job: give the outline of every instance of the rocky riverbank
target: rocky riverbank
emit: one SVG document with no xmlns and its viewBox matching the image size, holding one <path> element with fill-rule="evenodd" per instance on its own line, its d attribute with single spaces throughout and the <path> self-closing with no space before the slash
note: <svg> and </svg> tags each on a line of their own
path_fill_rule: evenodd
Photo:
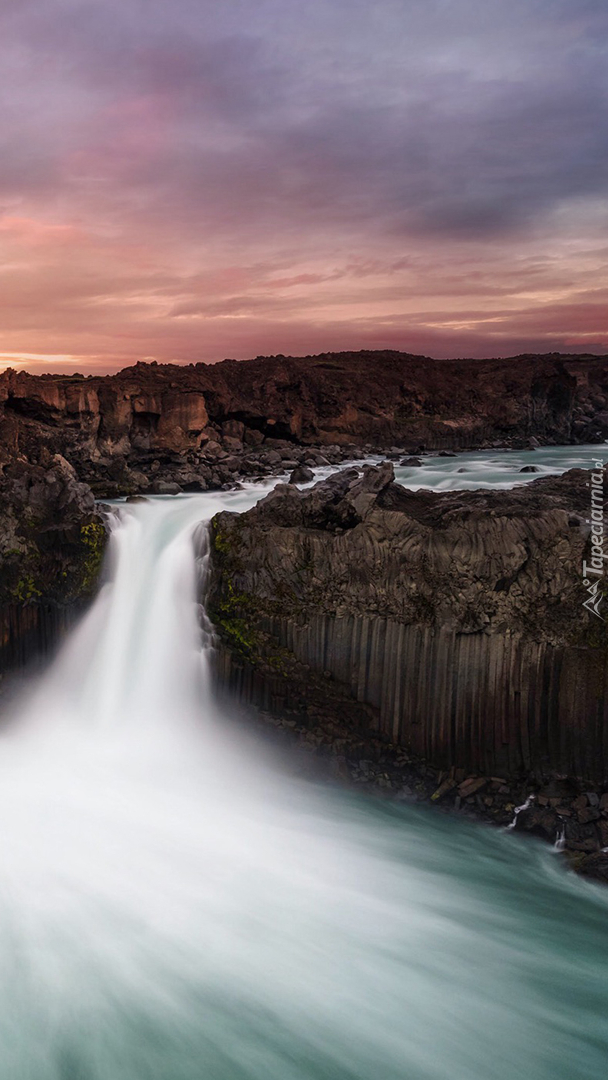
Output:
<svg viewBox="0 0 608 1080">
<path fill-rule="evenodd" d="M 98 496 L 213 490 L 246 478 L 353 458 L 372 451 L 412 454 L 424 450 L 449 450 L 498 446 L 523 447 L 530 443 L 555 444 L 596 442 L 608 438 L 608 362 L 602 356 L 525 356 L 502 360 L 438 360 L 396 352 L 360 352 L 297 358 L 280 356 L 188 366 L 140 364 L 111 376 L 36 376 L 8 370 L 0 374 L 0 464 L 23 458 L 36 465 L 44 454 L 61 453 Z"/>
<path fill-rule="evenodd" d="M 393 744 L 362 728 L 353 730 L 353 714 L 341 716 L 336 697 L 325 702 L 319 698 L 295 708 L 281 706 L 279 712 L 262 709 L 248 710 L 248 724 L 256 724 L 262 734 L 270 729 L 313 761 L 313 775 L 327 776 L 343 785 L 364 790 L 375 796 L 407 802 L 427 803 L 441 812 L 465 817 L 500 828 L 511 828 L 523 838 L 531 837 L 553 845 L 572 870 L 608 885 L 608 785 L 593 786 L 583 780 L 565 776 L 556 776 L 542 780 L 470 774 L 464 769 L 438 770 L 401 746 Z"/>
<path fill-rule="evenodd" d="M 516 827 L 554 842 L 562 838 L 569 857 L 586 871 L 604 875 L 608 809 L 607 679 L 605 626 L 582 608 L 580 568 L 589 546 L 587 474 L 579 470 L 508 491 L 408 492 L 393 483 L 391 464 L 375 468 L 346 470 L 306 491 L 282 484 L 245 515 L 220 514 L 213 521 L 214 578 L 210 607 L 219 632 L 218 675 L 220 684 L 300 731 L 301 738 L 344 759 L 344 770 L 356 781 L 429 799 L 443 807 L 483 816 L 504 826 L 513 820 L 516 808 L 535 796 L 517 816 Z"/>
<path fill-rule="evenodd" d="M 221 638 L 217 667 L 220 684 L 259 706 L 318 753 L 331 753 L 345 779 L 404 797 L 424 798 L 454 812 L 481 815 L 504 826 L 518 813 L 515 826 L 554 842 L 561 837 L 570 858 L 588 872 L 605 875 L 608 771 L 606 625 L 582 609 L 580 569 L 589 546 L 587 477 L 579 470 L 505 491 L 409 492 L 393 483 L 392 461 L 415 465 L 431 450 L 450 456 L 465 448 L 521 448 L 600 441 L 608 436 L 608 364 L 605 358 L 544 356 L 482 361 L 438 361 L 397 353 L 358 353 L 180 367 L 140 364 L 113 377 L 34 376 L 9 371 L 0 374 L 0 671 L 19 666 L 54 643 L 97 586 L 106 533 L 94 498 L 233 489 L 241 480 L 288 474 L 292 478 L 245 515 L 222 514 L 214 521 L 212 611 Z M 304 492 L 293 485 L 312 481 L 312 470 L 379 452 L 388 459 L 380 468 L 348 469 Z"/>
</svg>

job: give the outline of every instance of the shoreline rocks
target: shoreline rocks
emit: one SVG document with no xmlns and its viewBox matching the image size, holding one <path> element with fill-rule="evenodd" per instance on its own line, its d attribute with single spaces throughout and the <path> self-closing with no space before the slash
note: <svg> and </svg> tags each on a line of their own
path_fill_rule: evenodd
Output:
<svg viewBox="0 0 608 1080">
<path fill-rule="evenodd" d="M 247 723 L 258 727 L 261 733 L 274 732 L 313 761 L 315 770 L 344 785 L 395 801 L 426 804 L 438 811 L 505 829 L 511 829 L 521 838 L 529 837 L 551 845 L 572 870 L 603 884 L 608 884 L 608 787 L 584 792 L 585 783 L 560 776 L 542 784 L 533 778 L 511 778 L 473 775 L 467 776 L 465 770 L 438 771 L 405 748 L 386 741 L 353 722 L 353 715 L 337 711 L 331 695 L 326 705 L 317 697 L 305 707 L 287 708 L 282 704 L 279 712 L 268 707 L 247 708 Z"/>
<path fill-rule="evenodd" d="M 377 451 L 397 460 L 432 450 L 449 457 L 459 450 L 500 447 L 532 449 L 540 445 L 603 441 L 608 435 L 608 359 L 594 356 L 523 356 L 506 360 L 435 360 L 403 353 L 363 351 L 298 358 L 280 356 L 184 366 L 141 363 L 110 376 L 33 375 L 8 369 L 0 374 L 0 465 L 23 458 L 38 465 L 42 454 L 61 453 L 100 498 L 142 493 L 157 482 L 176 484 L 183 490 L 209 490 L 245 477 L 329 464 Z"/>
</svg>

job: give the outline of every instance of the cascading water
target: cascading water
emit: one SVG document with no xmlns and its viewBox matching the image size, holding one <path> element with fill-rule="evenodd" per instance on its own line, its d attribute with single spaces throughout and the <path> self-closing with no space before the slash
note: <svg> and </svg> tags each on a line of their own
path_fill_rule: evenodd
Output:
<svg viewBox="0 0 608 1080">
<path fill-rule="evenodd" d="M 84 621 L 4 730 L 0 747 L 0 1075 L 7 1080 L 448 1080 L 595 1080 L 604 1074 L 608 1042 L 605 1020 L 608 989 L 608 893 L 564 873 L 553 854 L 538 845 L 416 808 L 379 803 L 286 775 L 228 724 L 214 703 L 209 683 L 207 648 L 196 599 L 200 523 L 220 508 L 242 508 L 258 496 L 245 494 L 183 498 L 123 507 L 111 541 L 109 579 Z"/>
</svg>

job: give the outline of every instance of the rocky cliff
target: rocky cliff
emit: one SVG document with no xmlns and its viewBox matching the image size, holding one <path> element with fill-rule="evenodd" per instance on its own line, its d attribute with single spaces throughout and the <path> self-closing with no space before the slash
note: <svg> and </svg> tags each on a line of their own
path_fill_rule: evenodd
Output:
<svg viewBox="0 0 608 1080">
<path fill-rule="evenodd" d="M 215 585 L 211 599 L 215 620 L 237 667 L 252 668 L 275 680 L 273 694 L 305 695 L 308 678 L 327 677 L 354 699 L 370 707 L 371 727 L 437 766 L 513 776 L 565 773 L 599 782 L 608 781 L 608 738 L 604 623 L 582 608 L 581 564 L 589 545 L 587 474 L 580 470 L 505 492 L 410 493 L 392 482 L 391 464 L 363 471 L 347 470 L 305 492 L 283 484 L 251 511 L 239 516 L 223 513 L 214 518 Z"/>
<path fill-rule="evenodd" d="M 346 470 L 306 491 L 282 484 L 245 515 L 218 514 L 212 523 L 213 568 L 210 610 L 218 630 L 217 672 L 220 683 L 298 730 L 308 749 L 337 753 L 348 778 L 484 815 L 504 825 L 513 819 L 516 805 L 527 804 L 517 816 L 517 827 L 553 841 L 561 837 L 569 857 L 584 871 L 608 880 L 608 783 L 608 684 L 606 623 L 583 609 L 582 560 L 590 554 L 588 474 L 580 469 L 509 491 L 409 492 L 392 482 L 392 465 Z"/>
<path fill-rule="evenodd" d="M 187 366 L 140 364 L 108 377 L 34 376 L 9 370 L 0 374 L 0 464 L 22 456 L 36 464 L 42 452 L 61 453 L 100 494 L 134 492 L 168 482 L 190 490 L 217 487 L 232 480 L 236 471 L 250 476 L 280 465 L 282 461 L 302 463 L 314 448 L 325 447 L 331 461 L 362 447 L 452 448 L 521 443 L 532 436 L 545 444 L 593 441 L 608 437 L 608 361 L 602 357 L 525 356 L 504 360 L 436 360 L 394 352 L 361 352 L 298 358 L 274 357 Z"/>
<path fill-rule="evenodd" d="M 0 673 L 22 665 L 51 647 L 95 589 L 101 565 L 106 535 L 104 523 L 96 508 L 92 490 L 77 480 L 74 469 L 60 454 L 47 458 L 44 465 L 31 465 L 21 460 L 7 465 L 0 478 Z"/>
</svg>

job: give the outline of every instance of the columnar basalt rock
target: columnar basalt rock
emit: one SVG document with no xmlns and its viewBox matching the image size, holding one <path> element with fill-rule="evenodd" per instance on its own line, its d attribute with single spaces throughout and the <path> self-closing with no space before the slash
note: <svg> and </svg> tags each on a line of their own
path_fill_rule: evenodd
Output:
<svg viewBox="0 0 608 1080">
<path fill-rule="evenodd" d="M 588 473 L 579 470 L 509 491 L 411 493 L 392 483 L 392 464 L 383 467 L 346 470 L 304 492 L 282 484 L 245 515 L 218 514 L 212 523 L 213 566 L 210 608 L 218 630 L 217 671 L 219 684 L 266 711 L 274 724 L 291 726 L 306 749 L 333 753 L 342 779 L 408 798 L 429 799 L 441 808 L 477 815 L 560 844 L 577 870 L 608 882 L 608 712 L 607 624 L 582 609 L 581 561 L 589 555 Z"/>
<path fill-rule="evenodd" d="M 215 582 L 211 598 L 220 634 L 237 663 L 265 669 L 275 656 L 275 673 L 292 658 L 307 671 L 329 675 L 350 697 L 373 708 L 373 728 L 439 767 L 522 777 L 564 772 L 600 783 L 608 780 L 608 694 L 605 625 L 582 608 L 581 564 L 590 545 L 586 515 L 587 475 L 582 469 L 505 492 L 411 493 L 392 483 L 391 464 L 376 469 L 346 470 L 306 492 L 282 484 L 246 515 L 219 514 L 214 520 Z"/>
</svg>

